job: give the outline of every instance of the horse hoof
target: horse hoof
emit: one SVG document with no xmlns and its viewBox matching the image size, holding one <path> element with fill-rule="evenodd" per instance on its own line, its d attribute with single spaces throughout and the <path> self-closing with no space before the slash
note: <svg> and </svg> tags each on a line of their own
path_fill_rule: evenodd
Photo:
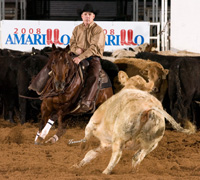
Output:
<svg viewBox="0 0 200 180">
<path fill-rule="evenodd" d="M 107 175 L 111 174 L 111 171 L 106 169 L 101 173 Z"/>
<path fill-rule="evenodd" d="M 41 143 L 37 142 L 33 143 L 36 145 L 43 145 Z"/>
<path fill-rule="evenodd" d="M 45 141 L 45 144 L 54 144 L 56 141 L 54 139 L 50 138 L 49 140 Z"/>
<path fill-rule="evenodd" d="M 36 141 L 35 139 L 35 144 L 38 145 L 42 145 L 44 140 L 43 138 L 39 137 L 38 137 Z"/>
<path fill-rule="evenodd" d="M 59 136 L 55 135 L 46 141 L 45 142 L 45 143 L 49 143 L 53 144 L 57 142 L 59 138 L 57 137 Z"/>
<path fill-rule="evenodd" d="M 70 167 L 72 168 L 79 168 L 81 167 L 77 164 L 75 164 Z"/>
</svg>

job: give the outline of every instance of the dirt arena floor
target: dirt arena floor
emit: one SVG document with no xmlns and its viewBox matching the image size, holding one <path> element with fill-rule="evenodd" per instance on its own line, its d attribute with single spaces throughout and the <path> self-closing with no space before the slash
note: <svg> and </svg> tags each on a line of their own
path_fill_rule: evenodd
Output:
<svg viewBox="0 0 200 180">
<path fill-rule="evenodd" d="M 55 144 L 39 145 L 34 145 L 34 139 L 38 128 L 38 124 L 27 123 L 23 125 L 18 124 L 12 125 L 8 122 L 0 119 L 0 179 L 27 180 L 43 179 L 54 180 L 66 179 L 73 180 L 137 180 L 200 180 L 200 131 L 193 135 L 187 135 L 171 130 L 166 130 L 165 134 L 158 147 L 145 158 L 137 169 L 132 169 L 131 164 L 131 158 L 134 152 L 130 150 L 125 150 L 120 161 L 114 169 L 112 175 L 104 175 L 101 173 L 107 166 L 111 156 L 111 150 L 101 155 L 83 168 L 75 169 L 72 166 L 81 160 L 87 151 L 82 151 L 80 145 L 74 146 L 67 146 L 69 139 L 80 140 L 84 135 L 84 129 L 87 122 L 76 121 L 73 126 L 68 127 L 67 133 Z M 89 149 L 98 146 L 98 141 L 93 137 Z M 53 127 L 50 132 L 47 138 L 55 134 L 56 127 Z"/>
</svg>

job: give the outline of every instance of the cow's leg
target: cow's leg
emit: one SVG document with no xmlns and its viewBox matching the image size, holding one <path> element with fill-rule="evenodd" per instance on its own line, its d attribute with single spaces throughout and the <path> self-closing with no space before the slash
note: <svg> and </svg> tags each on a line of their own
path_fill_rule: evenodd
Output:
<svg viewBox="0 0 200 180">
<path fill-rule="evenodd" d="M 178 100 L 177 93 L 175 92 L 178 92 L 177 87 L 177 82 L 175 80 L 174 74 L 170 73 L 169 72 L 168 79 L 169 83 L 168 84 L 168 93 L 170 104 L 170 109 L 172 117 L 178 122 L 180 122 L 180 119 L 179 121 L 178 116 L 180 111 L 178 107 L 178 103 L 179 105 Z M 176 69 L 175 72 L 177 71 Z"/>
<path fill-rule="evenodd" d="M 7 119 L 12 123 L 16 122 L 14 120 L 14 113 L 15 101 L 15 97 L 13 93 L 12 92 L 8 94 L 5 94 L 3 101 L 4 119 L 7 120 Z"/>
<path fill-rule="evenodd" d="M 122 144 L 123 144 L 121 140 L 117 140 L 119 141 L 114 141 L 112 145 L 112 155 L 109 163 L 107 167 L 103 172 L 103 174 L 110 174 L 113 169 L 119 161 L 122 155 Z"/>
<path fill-rule="evenodd" d="M 144 158 L 146 155 L 147 151 L 145 149 L 141 149 L 139 150 L 135 153 L 135 154 L 132 159 L 132 166 L 135 168 L 139 163 L 140 165 L 140 163 Z"/>
<path fill-rule="evenodd" d="M 70 139 L 68 144 L 70 145 L 80 143 L 82 143 L 82 148 L 85 148 L 86 144 L 90 138 L 93 134 L 93 131 L 96 130 L 101 122 L 104 115 L 104 113 L 102 111 L 98 112 L 100 111 L 96 111 L 91 118 L 85 129 L 85 137 L 83 139 L 76 141 L 75 141 L 72 139 Z"/>
<path fill-rule="evenodd" d="M 74 167 L 78 167 L 78 168 L 83 166 L 90 162 L 90 161 L 94 159 L 101 153 L 106 150 L 106 147 L 105 146 L 101 146 L 101 144 L 98 148 L 88 151 L 84 158 L 83 158 L 79 164 L 75 165 L 74 166 Z"/>
<path fill-rule="evenodd" d="M 90 120 L 90 121 L 87 125 L 85 129 L 85 136 L 84 138 L 87 142 L 93 134 L 94 129 L 96 129 L 101 120 L 99 118 L 95 118 L 94 115 Z M 96 123 L 97 122 L 99 123 Z"/>
<path fill-rule="evenodd" d="M 158 143 L 153 144 L 147 151 L 147 153 L 146 156 L 148 154 L 155 149 L 158 145 Z"/>
<path fill-rule="evenodd" d="M 81 148 L 86 150 L 88 147 L 88 141 L 93 135 L 100 139 L 102 138 L 97 135 L 99 130 L 98 129 L 101 123 L 104 116 L 104 111 L 99 110 L 98 112 L 97 110 L 91 118 L 85 129 L 85 136 L 81 141 Z M 107 142 L 103 143 L 104 142 L 101 142 L 103 146 L 107 147 Z M 94 130 L 97 134 L 93 134 Z"/>
<path fill-rule="evenodd" d="M 192 115 L 191 119 L 193 124 L 196 125 L 197 125 L 198 120 L 197 122 L 197 116 L 196 118 L 198 111 L 196 110 L 198 106 L 196 102 L 192 101 L 194 102 L 191 102 L 191 117 Z"/>
<path fill-rule="evenodd" d="M 171 113 L 174 119 L 178 122 L 180 121 L 178 117 L 178 116 L 180 113 L 179 114 L 180 110 L 178 109 L 178 105 L 177 104 L 179 103 L 175 102 L 170 102 L 170 107 Z"/>
<path fill-rule="evenodd" d="M 85 129 L 85 136 L 82 140 L 78 141 L 71 141 L 73 145 L 73 143 L 77 143 L 82 142 L 82 147 L 83 149 L 83 144 L 85 144 L 85 142 L 89 142 L 88 141 L 93 134 L 94 129 L 96 132 L 101 121 L 104 114 L 103 112 L 101 113 L 97 110 L 91 118 Z M 94 159 L 101 153 L 110 147 L 110 143 L 104 142 L 101 141 L 101 145 L 95 149 L 88 151 L 84 158 L 83 159 L 79 164 L 73 166 L 76 167 L 80 167 L 85 165 L 90 162 L 90 161 Z M 97 137 L 98 139 L 98 136 Z"/>
<path fill-rule="evenodd" d="M 180 110 L 180 122 L 183 127 L 187 129 L 191 129 L 190 130 L 195 132 L 196 131 L 196 127 L 191 121 L 191 120 L 188 115 L 189 111 L 191 111 L 192 97 L 188 95 L 184 96 L 183 95 L 182 102 L 178 104 L 178 106 Z M 191 93 L 194 94 L 194 93 L 195 92 Z"/>
<path fill-rule="evenodd" d="M 77 142 L 82 142 L 82 147 L 82 148 L 86 148 L 84 147 L 83 147 L 85 144 L 85 142 L 88 143 L 88 141 L 93 134 L 93 130 L 97 130 L 96 129 L 98 125 L 101 121 L 102 115 L 95 113 L 91 118 L 85 129 L 85 136 L 82 140 L 78 141 Z M 104 151 L 111 146 L 110 145 L 110 144 L 105 142 L 101 142 L 101 145 L 95 149 L 88 151 L 88 152 L 83 159 L 78 165 L 75 165 L 75 167 L 79 167 L 83 166 L 88 163 L 92 160 L 96 158 L 100 153 Z M 72 144 L 75 143 L 76 143 L 76 141 L 74 143 L 72 140 Z"/>
<path fill-rule="evenodd" d="M 20 97 L 19 99 L 19 103 L 20 117 L 21 124 L 24 124 L 26 121 L 26 114 L 27 100 L 23 98 Z"/>
<path fill-rule="evenodd" d="M 152 151 L 157 147 L 158 143 L 156 143 L 152 145 L 147 149 L 141 149 L 136 152 L 132 159 L 132 165 L 134 168 L 138 165 L 139 165 L 146 155 Z"/>
</svg>

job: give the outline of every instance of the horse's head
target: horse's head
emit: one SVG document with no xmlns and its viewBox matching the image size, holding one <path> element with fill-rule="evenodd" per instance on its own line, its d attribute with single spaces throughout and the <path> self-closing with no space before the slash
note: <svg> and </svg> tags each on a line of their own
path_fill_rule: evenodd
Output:
<svg viewBox="0 0 200 180">
<path fill-rule="evenodd" d="M 66 49 L 58 48 L 53 47 L 53 50 L 51 56 L 51 68 L 53 77 L 53 81 L 55 88 L 55 89 L 58 93 L 60 91 L 64 91 L 64 89 L 66 85 L 66 79 L 69 75 L 69 72 L 71 68 L 72 64 L 73 63 L 71 58 L 69 54 L 68 53 L 69 49 L 68 47 L 64 48 Z"/>
</svg>

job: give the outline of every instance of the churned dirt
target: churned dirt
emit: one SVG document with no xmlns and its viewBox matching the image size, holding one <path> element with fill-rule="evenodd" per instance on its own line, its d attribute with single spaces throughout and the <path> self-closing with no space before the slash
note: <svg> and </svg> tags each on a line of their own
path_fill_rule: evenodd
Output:
<svg viewBox="0 0 200 180">
<path fill-rule="evenodd" d="M 166 130 L 165 134 L 158 147 L 145 158 L 137 169 L 132 169 L 131 164 L 131 159 L 134 152 L 130 150 L 124 150 L 123 153 L 122 158 L 114 169 L 111 175 L 104 175 L 101 173 L 107 166 L 111 156 L 111 151 L 103 153 L 89 164 L 82 168 L 76 169 L 72 167 L 75 164 L 81 160 L 87 151 L 82 151 L 80 145 L 74 146 L 70 146 L 67 144 L 70 139 L 78 140 L 84 137 L 84 129 L 87 122 L 85 121 L 76 122 L 73 126 L 69 126 L 66 133 L 56 144 L 36 145 L 34 144 L 34 140 L 36 133 L 38 130 L 38 124 L 27 123 L 23 125 L 17 124 L 13 125 L 4 120 L 0 119 L 0 179 L 27 180 L 43 179 L 50 180 L 58 180 L 62 179 L 77 180 L 132 180 L 136 179 L 139 180 L 200 180 L 200 131 L 193 135 L 187 135 L 171 130 Z M 94 138 L 93 138 L 89 147 L 88 150 L 98 146 L 98 141 Z M 51 129 L 48 138 L 55 134 L 56 126 Z"/>
</svg>

